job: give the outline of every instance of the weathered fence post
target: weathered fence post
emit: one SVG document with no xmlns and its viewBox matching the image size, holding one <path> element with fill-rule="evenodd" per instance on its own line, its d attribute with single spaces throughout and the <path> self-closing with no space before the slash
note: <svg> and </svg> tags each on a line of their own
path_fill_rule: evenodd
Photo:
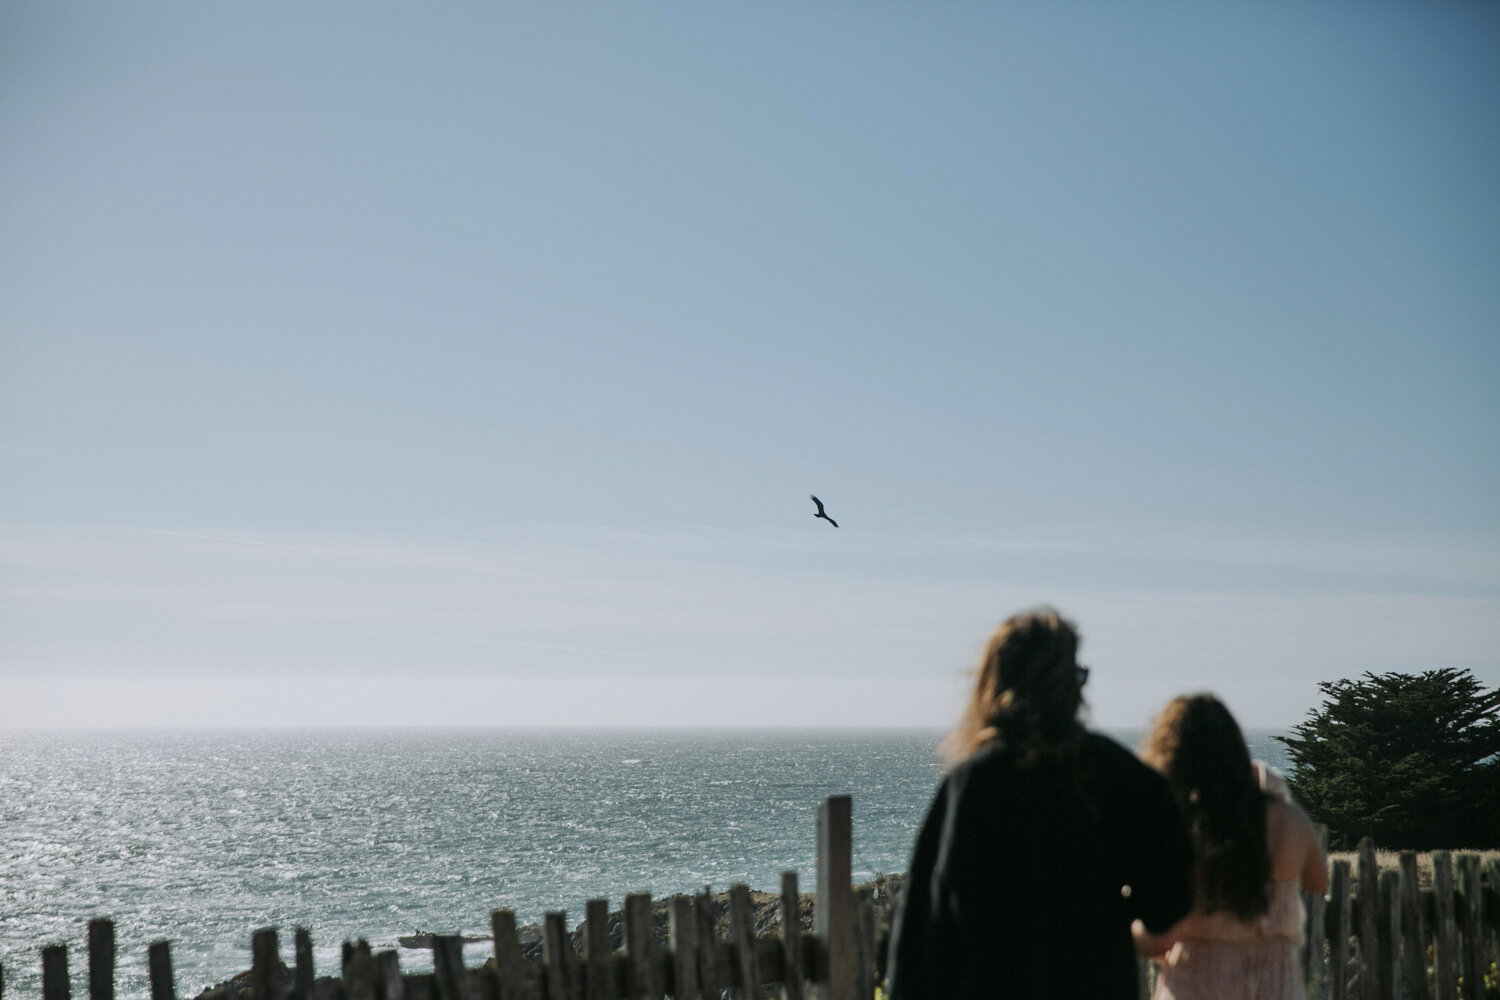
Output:
<svg viewBox="0 0 1500 1000">
<path fill-rule="evenodd" d="M 753 998 L 758 995 L 760 984 L 760 973 L 756 954 L 754 917 L 748 886 L 741 884 L 733 884 L 730 889 L 730 929 L 731 941 L 738 960 L 738 973 L 734 985 L 738 988 L 740 997 Z"/>
<path fill-rule="evenodd" d="M 1438 1000 L 1458 1000 L 1458 963 L 1457 934 L 1453 894 L 1454 884 L 1450 852 L 1436 851 L 1431 854 L 1433 869 L 1433 886 L 1435 919 L 1434 932 L 1434 961 Z"/>
<path fill-rule="evenodd" d="M 859 1000 L 872 1000 L 876 983 L 876 952 L 873 889 L 864 886 L 855 894 L 854 919 L 855 956 L 856 960 L 855 993 Z"/>
<path fill-rule="evenodd" d="M 393 949 L 380 951 L 374 958 L 376 991 L 377 1000 L 404 1000 L 405 986 L 400 970 L 398 953 Z"/>
<path fill-rule="evenodd" d="M 640 1000 L 658 1000 L 657 995 L 661 992 L 655 976 L 654 949 L 654 937 L 651 924 L 652 908 L 650 893 L 632 893 L 625 897 L 623 911 L 625 941 L 629 968 L 630 997 Z"/>
<path fill-rule="evenodd" d="M 1381 960 L 1378 980 L 1381 1000 L 1400 1000 L 1401 977 L 1400 872 L 1392 870 L 1387 870 L 1380 873 L 1378 894 L 1380 919 Z"/>
<path fill-rule="evenodd" d="M 469 985 L 467 971 L 463 963 L 462 938 L 457 935 L 440 935 L 434 937 L 432 946 L 434 973 L 434 982 L 439 1000 L 469 1000 Z"/>
<path fill-rule="evenodd" d="M 1362 1000 L 1375 1000 L 1379 995 L 1378 987 L 1380 962 L 1379 953 L 1379 894 L 1378 883 L 1379 871 L 1372 837 L 1364 837 L 1359 842 L 1357 860 L 1357 880 L 1358 888 L 1357 903 L 1359 930 L 1358 934 L 1359 954 L 1359 995 Z"/>
<path fill-rule="evenodd" d="M 169 941 L 159 939 L 148 946 L 148 962 L 151 993 L 151 1000 L 175 1000 L 175 987 Z"/>
<path fill-rule="evenodd" d="M 93 919 L 88 923 L 88 933 L 90 1000 L 114 1000 L 115 945 L 115 934 L 113 922 L 107 919 Z"/>
<path fill-rule="evenodd" d="M 252 983 L 254 1000 L 280 1000 L 277 994 L 278 979 L 279 949 L 276 930 L 272 928 L 263 928 L 254 932 L 252 936 Z"/>
<path fill-rule="evenodd" d="M 375 1000 L 376 982 L 373 954 L 368 940 L 361 938 L 352 947 L 349 960 L 345 965 L 343 971 L 343 979 L 345 990 L 345 1000 Z"/>
<path fill-rule="evenodd" d="M 1488 917 L 1487 939 L 1489 944 L 1489 954 L 1500 963 L 1500 858 L 1491 858 L 1487 865 L 1488 884 L 1486 906 Z"/>
<path fill-rule="evenodd" d="M 673 955 L 674 971 L 674 996 L 680 1000 L 694 1000 L 699 991 L 698 962 L 697 921 L 692 897 L 679 894 L 672 897 L 669 918 L 669 940 Z"/>
<path fill-rule="evenodd" d="M 584 988 L 586 1000 L 612 1000 L 615 994 L 611 956 L 613 951 L 608 928 L 608 904 L 606 899 L 595 899 L 586 901 L 584 950 L 585 958 Z"/>
<path fill-rule="evenodd" d="M 1321 894 L 1301 892 L 1305 918 L 1301 958 L 1303 979 L 1308 997 L 1323 997 L 1324 968 L 1323 947 L 1325 932 L 1325 897 Z M 1326 854 L 1328 831 L 1326 824 L 1318 823 L 1313 825 L 1320 850 Z"/>
<path fill-rule="evenodd" d="M 716 1000 L 727 986 L 722 975 L 718 959 L 718 943 L 714 918 L 712 893 L 706 888 L 694 898 L 700 959 L 699 974 L 701 993 L 709 1000 Z"/>
<path fill-rule="evenodd" d="M 1483 886 L 1480 879 L 1479 856 L 1466 852 L 1457 858 L 1460 890 L 1463 896 L 1463 906 L 1459 923 L 1462 933 L 1462 957 L 1461 970 L 1464 995 L 1470 998 L 1482 997 L 1485 991 L 1484 978 L 1486 970 Z"/>
<path fill-rule="evenodd" d="M 1348 1000 L 1348 967 L 1349 963 L 1352 909 L 1350 895 L 1350 864 L 1344 860 L 1335 860 L 1332 865 L 1329 918 L 1332 926 L 1329 932 L 1329 1000 Z"/>
<path fill-rule="evenodd" d="M 1413 851 L 1402 851 L 1399 855 L 1399 867 L 1401 874 L 1401 920 L 1403 932 L 1401 946 L 1404 952 L 1402 993 L 1404 1000 L 1428 1000 L 1430 995 L 1427 982 L 1425 917 L 1416 856 Z"/>
<path fill-rule="evenodd" d="M 513 912 L 507 909 L 496 909 L 491 912 L 491 924 L 500 1000 L 518 1000 L 525 995 L 525 977 L 515 919 Z"/>
<path fill-rule="evenodd" d="M 573 1000 L 573 952 L 567 929 L 565 912 L 554 911 L 544 914 L 543 959 L 546 975 L 546 1000 Z"/>
<path fill-rule="evenodd" d="M 1326 929 L 1325 917 L 1326 899 L 1321 893 L 1303 893 L 1306 916 L 1303 951 L 1303 974 L 1307 997 L 1322 997 L 1324 993 L 1325 971 L 1323 954 Z"/>
<path fill-rule="evenodd" d="M 801 917 L 800 899 L 797 872 L 789 871 L 781 874 L 780 914 L 780 928 L 786 968 L 782 981 L 782 1000 L 803 1000 Z"/>
<path fill-rule="evenodd" d="M 313 950 L 310 932 L 307 927 L 297 927 L 294 933 L 294 958 L 295 966 L 293 982 L 293 1000 L 313 1000 L 315 973 Z"/>
<path fill-rule="evenodd" d="M 68 971 L 67 948 L 64 943 L 45 947 L 41 951 L 42 967 L 42 984 L 44 1000 L 70 1000 L 71 991 Z"/>
<path fill-rule="evenodd" d="M 827 952 L 827 1000 L 855 1000 L 855 965 L 851 884 L 852 850 L 852 802 L 849 796 L 834 796 L 826 799 L 820 807 L 817 818 L 817 894 L 815 906 L 815 926 Z"/>
</svg>

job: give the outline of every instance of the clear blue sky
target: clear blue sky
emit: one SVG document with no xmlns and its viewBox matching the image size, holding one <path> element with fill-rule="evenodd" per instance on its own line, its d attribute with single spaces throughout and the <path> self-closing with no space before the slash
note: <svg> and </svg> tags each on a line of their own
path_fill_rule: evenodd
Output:
<svg viewBox="0 0 1500 1000">
<path fill-rule="evenodd" d="M 1467 667 L 1500 684 L 1500 8 L 1492 4 L 207 4 L 5 2 L 0 23 L 0 724 L 358 723 L 947 724 L 964 672 L 992 625 L 1020 606 L 1053 602 L 1082 626 L 1095 722 L 1135 726 L 1181 690 L 1214 689 L 1252 726 L 1296 722 L 1316 702 L 1315 682 L 1372 670 Z M 811 519 L 815 491 L 842 527 Z"/>
</svg>

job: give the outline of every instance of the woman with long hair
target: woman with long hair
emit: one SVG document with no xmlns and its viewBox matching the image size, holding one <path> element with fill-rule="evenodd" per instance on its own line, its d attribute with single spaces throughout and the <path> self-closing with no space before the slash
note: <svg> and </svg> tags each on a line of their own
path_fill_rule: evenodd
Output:
<svg viewBox="0 0 1500 1000">
<path fill-rule="evenodd" d="M 1143 760 L 1166 776 L 1188 820 L 1196 851 L 1196 903 L 1193 912 L 1164 935 L 1137 928 L 1137 946 L 1160 963 L 1155 1000 L 1301 1000 L 1305 993 L 1298 958 L 1303 919 L 1300 890 L 1323 892 L 1327 885 L 1326 860 L 1311 823 L 1273 772 L 1253 765 L 1240 729 L 1226 707 L 1210 694 L 1174 698 L 1156 720 L 1142 750 Z"/>
<path fill-rule="evenodd" d="M 1089 670 L 1077 664 L 1078 632 L 1054 610 L 1045 608 L 1012 616 L 994 632 L 976 671 L 970 702 L 942 748 L 950 764 L 918 837 L 893 931 L 890 989 L 892 1000 L 1010 996 L 1032 998 L 1136 998 L 1137 966 L 1131 935 L 1132 920 L 1164 931 L 1186 914 L 1192 906 L 1193 853 L 1185 825 L 1167 782 L 1118 744 L 1084 729 L 1077 719 Z"/>
</svg>

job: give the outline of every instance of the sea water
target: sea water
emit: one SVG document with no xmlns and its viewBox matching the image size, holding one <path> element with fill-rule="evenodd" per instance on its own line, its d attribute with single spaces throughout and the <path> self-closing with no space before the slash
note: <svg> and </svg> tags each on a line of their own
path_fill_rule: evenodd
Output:
<svg viewBox="0 0 1500 1000">
<path fill-rule="evenodd" d="M 829 794 L 852 795 L 855 880 L 905 870 L 913 838 L 938 779 L 937 732 L 582 731 L 242 731 L 0 733 L 0 951 L 6 997 L 39 997 L 39 948 L 53 942 L 69 943 L 76 995 L 84 993 L 86 921 L 109 916 L 116 922 L 119 994 L 126 999 L 147 996 L 146 945 L 157 938 L 171 938 L 178 994 L 187 997 L 248 967 L 250 933 L 261 926 L 310 927 L 320 974 L 336 974 L 342 939 L 364 937 L 379 949 L 419 930 L 483 935 L 491 908 L 508 907 L 523 924 L 560 908 L 576 923 L 588 898 L 606 897 L 616 908 L 627 891 L 661 896 L 742 882 L 775 892 L 782 870 L 799 871 L 805 892 L 814 887 L 816 807 Z M 1284 752 L 1267 731 L 1247 733 L 1254 755 L 1284 767 Z M 419 970 L 430 961 L 425 952 L 404 950 L 402 966 Z M 1139 730 L 1112 733 L 1133 747 Z M 473 945 L 467 957 L 477 963 L 488 946 Z"/>
</svg>

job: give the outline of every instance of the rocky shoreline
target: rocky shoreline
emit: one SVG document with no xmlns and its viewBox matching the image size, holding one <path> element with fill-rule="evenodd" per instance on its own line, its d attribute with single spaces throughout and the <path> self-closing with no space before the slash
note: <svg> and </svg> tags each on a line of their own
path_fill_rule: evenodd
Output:
<svg viewBox="0 0 1500 1000">
<path fill-rule="evenodd" d="M 904 880 L 904 875 L 886 875 L 854 887 L 856 892 L 868 890 L 873 901 L 877 933 L 888 931 Z M 750 894 L 757 938 L 780 932 L 780 895 L 752 890 Z M 252 974 L 249 970 L 202 990 L 194 1000 L 253 1000 Z M 657 945 L 665 948 L 668 942 L 671 896 L 653 900 L 651 925 Z M 523 957 L 532 960 L 541 958 L 543 932 L 541 924 L 528 924 L 517 929 Z M 713 894 L 712 901 L 716 937 L 729 939 L 729 895 L 728 891 Z M 799 899 L 800 929 L 806 934 L 813 930 L 815 893 L 801 893 Z M 608 915 L 608 934 L 612 947 L 617 950 L 624 946 L 623 912 L 616 910 Z M 433 933 L 418 931 L 396 939 L 402 949 L 424 949 L 432 947 Z M 315 997 L 336 995 L 334 987 L 341 980 L 333 976 L 320 976 L 315 982 Z M 579 923 L 570 934 L 574 951 L 583 954 L 587 920 Z M 290 987 L 292 970 L 282 962 L 277 977 Z M 490 942 L 489 936 L 466 937 L 464 943 Z"/>
</svg>

